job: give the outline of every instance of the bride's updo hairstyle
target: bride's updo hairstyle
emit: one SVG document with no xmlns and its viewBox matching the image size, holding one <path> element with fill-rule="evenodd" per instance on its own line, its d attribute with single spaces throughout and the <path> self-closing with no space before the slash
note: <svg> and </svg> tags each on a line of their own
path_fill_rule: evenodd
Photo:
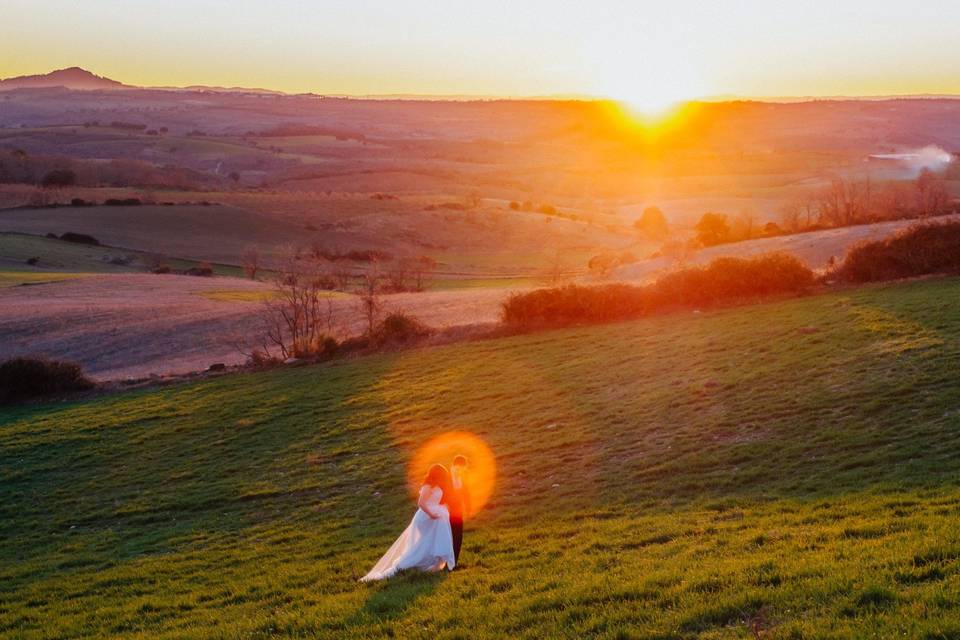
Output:
<svg viewBox="0 0 960 640">
<path fill-rule="evenodd" d="M 450 475 L 447 469 L 442 464 L 433 464 L 429 469 L 427 474 L 422 484 L 441 488 L 443 495 L 440 501 L 446 503 L 450 492 Z"/>
<path fill-rule="evenodd" d="M 443 465 L 439 464 L 432 464 L 422 484 L 443 488 L 446 481 L 449 477 L 449 473 Z"/>
</svg>

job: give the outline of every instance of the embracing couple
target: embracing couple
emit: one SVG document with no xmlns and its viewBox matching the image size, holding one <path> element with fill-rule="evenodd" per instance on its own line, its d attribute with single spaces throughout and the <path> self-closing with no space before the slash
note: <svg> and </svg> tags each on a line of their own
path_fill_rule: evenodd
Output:
<svg viewBox="0 0 960 640">
<path fill-rule="evenodd" d="M 368 581 L 386 579 L 403 570 L 416 568 L 424 571 L 453 570 L 457 563 L 462 542 L 464 515 L 470 512 L 470 498 L 467 479 L 467 459 L 461 455 L 456 455 L 449 471 L 443 465 L 435 464 L 431 466 L 419 491 L 418 508 L 410 524 L 384 555 L 361 581 Z"/>
</svg>

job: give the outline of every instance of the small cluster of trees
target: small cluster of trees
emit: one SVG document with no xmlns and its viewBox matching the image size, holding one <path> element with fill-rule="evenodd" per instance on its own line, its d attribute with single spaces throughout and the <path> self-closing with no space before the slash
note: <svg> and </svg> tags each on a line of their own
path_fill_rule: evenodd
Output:
<svg viewBox="0 0 960 640">
<path fill-rule="evenodd" d="M 832 177 L 827 185 L 800 195 L 786 204 L 781 211 L 784 227 L 793 232 L 823 228 L 847 226 L 889 220 L 922 217 L 943 214 L 950 210 L 952 203 L 944 177 L 924 168 L 915 180 L 875 183 L 869 176 L 859 179 L 836 176 Z"/>
<path fill-rule="evenodd" d="M 712 246 L 735 241 L 782 234 L 783 230 L 776 223 L 770 222 L 762 225 L 758 222 L 757 215 L 750 211 L 744 211 L 730 218 L 726 214 L 715 212 L 706 212 L 695 226 L 695 238 L 685 243 L 687 249 L 703 246 Z M 683 252 L 678 252 L 677 243 L 685 244 L 678 240 L 670 240 L 671 230 L 665 215 L 657 206 L 646 207 L 633 226 L 643 238 L 651 242 L 662 243 L 660 255 L 676 255 Z"/>
<path fill-rule="evenodd" d="M 670 229 L 665 216 L 661 210 L 656 206 L 652 206 L 644 209 L 640 217 L 634 222 L 634 226 L 644 238 L 654 242 L 661 242 L 667 239 L 670 233 Z"/>
<path fill-rule="evenodd" d="M 194 170 L 171 166 L 158 167 L 148 162 L 125 159 L 102 161 L 82 160 L 57 156 L 31 155 L 20 148 L 10 151 L 0 151 L 0 183 L 26 184 L 49 188 L 61 188 L 75 186 L 132 186 L 189 189 L 195 189 L 207 184 L 214 184 L 215 178 Z"/>
<path fill-rule="evenodd" d="M 375 250 L 352 250 L 347 252 L 329 251 L 314 245 L 311 249 L 291 251 L 285 261 L 289 271 L 313 273 L 320 287 L 325 290 L 350 291 L 359 282 L 368 279 L 373 273 L 377 290 L 386 293 L 419 292 L 425 289 L 433 272 L 437 266 L 437 261 L 427 256 L 405 256 L 397 258 Z M 257 245 L 247 245 L 240 254 L 240 262 L 246 278 L 255 279 L 262 269 L 263 257 Z M 348 263 L 366 262 L 364 269 Z M 300 265 L 295 268 L 290 265 Z"/>
<path fill-rule="evenodd" d="M 254 348 L 246 349 L 251 339 L 234 341 L 234 346 L 255 360 L 322 357 L 331 355 L 344 344 L 339 339 L 345 332 L 338 324 L 330 291 L 337 284 L 356 295 L 355 309 L 364 327 L 362 340 L 371 343 L 383 338 L 383 294 L 402 290 L 408 292 L 411 280 L 422 290 L 426 269 L 434 264 L 430 258 L 411 258 L 397 260 L 384 268 L 375 260 L 361 273 L 343 281 L 331 274 L 330 263 L 306 253 L 292 251 L 282 262 L 274 277 L 275 293 L 264 305 L 261 330 L 252 337 Z M 254 246 L 244 250 L 244 269 L 248 276 L 255 277 L 260 268 L 260 253 Z M 394 337 L 421 332 L 425 329 L 407 317 L 402 327 L 393 327 Z M 393 316 L 396 325 L 399 320 Z"/>
<path fill-rule="evenodd" d="M 782 226 L 772 221 L 761 224 L 754 212 L 746 211 L 733 216 L 717 212 L 706 212 L 694 227 L 695 237 L 690 241 L 694 247 L 705 247 L 738 241 L 818 229 L 838 227 L 898 219 L 924 217 L 948 213 L 954 206 L 943 176 L 924 168 L 914 181 L 895 181 L 876 183 L 869 176 L 859 179 L 835 176 L 823 187 L 806 192 L 787 203 L 781 210 Z M 633 225 L 641 236 L 650 241 L 663 243 L 660 254 L 676 253 L 675 249 L 678 242 L 669 240 L 671 230 L 663 213 L 656 207 L 647 207 Z"/>
</svg>

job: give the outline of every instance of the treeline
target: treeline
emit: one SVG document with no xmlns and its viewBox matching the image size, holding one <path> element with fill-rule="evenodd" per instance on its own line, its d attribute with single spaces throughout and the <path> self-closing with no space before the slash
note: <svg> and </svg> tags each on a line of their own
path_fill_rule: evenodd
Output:
<svg viewBox="0 0 960 640">
<path fill-rule="evenodd" d="M 191 190 L 212 186 L 220 182 L 220 178 L 198 171 L 170 165 L 159 167 L 147 162 L 127 159 L 117 159 L 105 161 L 77 159 L 58 156 L 31 155 L 22 150 L 0 150 L 0 183 L 15 184 L 25 184 L 51 188 L 75 186 L 96 187 L 102 186 L 159 188 Z"/>
<path fill-rule="evenodd" d="M 656 206 L 646 208 L 633 225 L 641 235 L 649 241 L 664 243 L 654 256 L 683 254 L 699 248 L 764 237 L 895 220 L 921 218 L 946 214 L 958 208 L 950 194 L 945 177 L 924 168 L 915 180 L 875 182 L 869 176 L 858 179 L 834 175 L 825 186 L 804 192 L 780 208 L 780 222 L 764 221 L 754 212 L 746 211 L 731 216 L 721 212 L 705 212 L 694 227 L 694 236 L 686 241 L 670 240 L 671 230 L 663 213 Z"/>
<path fill-rule="evenodd" d="M 877 183 L 867 177 L 859 179 L 834 176 L 826 186 L 806 192 L 787 203 L 781 210 L 782 222 L 787 231 L 795 232 L 939 215 L 949 212 L 955 207 L 944 177 L 927 169 L 923 169 L 915 180 Z"/>
</svg>

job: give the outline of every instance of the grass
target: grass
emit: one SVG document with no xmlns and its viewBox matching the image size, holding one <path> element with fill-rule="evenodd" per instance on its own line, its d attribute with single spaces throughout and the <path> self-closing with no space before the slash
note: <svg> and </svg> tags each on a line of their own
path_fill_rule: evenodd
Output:
<svg viewBox="0 0 960 640">
<path fill-rule="evenodd" d="M 524 277 L 465 278 L 446 278 L 438 277 L 427 282 L 425 289 L 430 290 L 486 289 L 491 288 L 526 288 L 544 285 L 544 279 Z"/>
<path fill-rule="evenodd" d="M 222 302 L 264 302 L 278 297 L 278 292 L 274 290 L 260 291 L 226 290 L 198 291 L 196 294 L 211 300 Z M 349 298 L 350 294 L 338 291 L 323 292 L 322 298 Z"/>
<path fill-rule="evenodd" d="M 61 280 L 66 277 L 100 273 L 133 273 L 145 271 L 151 262 L 149 254 L 143 252 L 106 246 L 91 246 L 67 242 L 42 236 L 0 232 L 0 279 L 17 284 Z M 211 263 L 215 275 L 244 277 L 243 267 L 219 263 Z M 173 270 L 183 271 L 199 265 L 202 261 L 170 258 L 165 261 Z M 129 265 L 113 265 L 109 260 L 115 257 L 134 258 Z M 36 266 L 28 266 L 25 262 L 32 257 L 41 258 Z M 270 277 L 271 271 L 263 270 L 264 277 Z"/>
<path fill-rule="evenodd" d="M 236 264 L 244 248 L 250 245 L 260 245 L 265 255 L 270 255 L 282 245 L 306 242 L 303 228 L 237 207 L 212 204 L 210 206 L 196 205 L 165 206 L 161 205 L 72 207 L 3 210 L 0 214 L 0 229 L 42 236 L 49 232 L 59 235 L 67 231 L 90 234 L 106 245 L 125 248 L 137 252 L 153 252 L 189 260 Z"/>
<path fill-rule="evenodd" d="M 14 233 L 0 233 L 0 270 L 6 271 L 5 264 L 13 271 L 32 272 L 61 271 L 79 273 L 117 273 L 140 271 L 136 265 L 127 266 L 111 264 L 109 260 L 114 257 L 141 256 L 134 252 L 107 247 L 83 245 L 44 237 Z M 40 258 L 36 266 L 28 266 L 26 262 L 33 257 Z"/>
<path fill-rule="evenodd" d="M 239 302 L 243 303 L 252 302 L 265 302 L 276 297 L 276 291 L 255 291 L 233 290 L 212 290 L 210 291 L 200 291 L 195 294 L 207 299 L 220 302 Z"/>
<path fill-rule="evenodd" d="M 18 286 L 48 283 L 83 277 L 88 274 L 80 273 L 46 272 L 4 271 L 0 270 L 0 288 L 6 288 Z"/>
<path fill-rule="evenodd" d="M 960 632 L 960 391 L 955 378 L 960 349 L 960 278 L 884 286 L 704 314 L 678 314 L 622 324 L 570 329 L 343 361 L 330 365 L 242 374 L 82 401 L 16 408 L 0 416 L 0 635 L 22 638 L 97 636 L 149 637 L 726 638 L 956 638 Z M 498 458 L 498 485 L 488 508 L 467 526 L 462 569 L 448 575 L 412 574 L 372 586 L 357 583 L 414 513 L 403 470 L 419 442 L 452 429 L 468 429 L 486 440 Z"/>
</svg>

